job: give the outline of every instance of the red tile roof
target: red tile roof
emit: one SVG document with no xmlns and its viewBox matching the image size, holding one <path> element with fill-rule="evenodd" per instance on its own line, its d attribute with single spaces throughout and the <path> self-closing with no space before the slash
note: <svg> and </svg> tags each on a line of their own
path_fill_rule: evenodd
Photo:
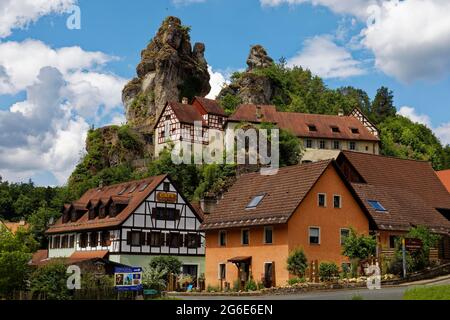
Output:
<svg viewBox="0 0 450 320">
<path fill-rule="evenodd" d="M 350 116 L 342 116 L 310 114 L 283 112 L 278 112 L 275 106 L 265 105 L 259 105 L 245 104 L 239 106 L 234 114 L 230 116 L 229 121 L 236 122 L 248 122 L 257 123 L 266 122 L 273 123 L 282 129 L 288 130 L 298 137 L 307 138 L 314 138 L 335 139 L 346 140 L 369 141 L 379 141 L 379 138 L 371 133 L 357 118 Z M 310 124 L 316 127 L 316 131 L 309 131 Z M 257 117 L 257 108 L 260 107 L 260 118 Z M 340 132 L 333 132 L 332 127 L 338 128 Z M 351 129 L 357 129 L 358 133 L 354 134 Z"/>
<path fill-rule="evenodd" d="M 245 226 L 282 224 L 287 222 L 290 217 L 309 191 L 327 168 L 334 162 L 329 160 L 313 163 L 281 168 L 277 175 L 266 176 L 256 173 L 241 175 L 220 201 L 215 209 L 211 214 L 205 215 L 205 220 L 202 225 L 202 229 L 216 229 L 232 227 L 241 227 Z M 258 195 L 264 195 L 263 199 L 255 209 L 245 209 L 251 200 Z"/>
<path fill-rule="evenodd" d="M 77 251 L 72 254 L 68 259 L 74 262 L 94 259 L 104 259 L 108 256 L 109 252 L 108 250 L 100 250 L 98 251 Z"/>
<path fill-rule="evenodd" d="M 48 255 L 48 250 L 46 249 L 44 250 L 39 250 L 33 254 L 32 258 L 29 264 L 37 266 L 38 265 L 42 265 L 48 263 L 49 260 Z"/>
<path fill-rule="evenodd" d="M 450 195 L 441 184 L 430 163 L 421 161 L 408 160 L 348 151 L 343 151 L 337 160 L 342 166 L 347 160 L 365 181 L 353 181 L 352 186 L 376 223 L 379 229 L 396 230 L 409 230 L 412 226 L 423 225 L 432 228 L 437 232 L 450 232 L 450 222 L 436 209 L 450 209 Z M 368 202 L 370 200 L 379 201 L 388 212 L 377 212 Z"/>
<path fill-rule="evenodd" d="M 101 188 L 97 188 L 89 190 L 75 203 L 85 209 L 91 200 L 102 199 L 110 200 L 110 197 L 123 199 L 126 197 L 129 201 L 128 206 L 121 212 L 117 216 L 113 217 L 108 216 L 105 218 L 96 217 L 95 219 L 90 220 L 87 212 L 79 219 L 75 222 L 62 223 L 62 218 L 59 218 L 55 224 L 49 227 L 46 233 L 51 234 L 69 232 L 84 230 L 91 230 L 107 228 L 118 226 L 124 222 L 150 194 L 168 175 L 159 175 L 161 176 L 150 177 L 145 179 L 118 184 Z M 118 194 L 123 191 L 125 192 L 121 195 Z"/>
<path fill-rule="evenodd" d="M 29 228 L 29 224 L 24 221 L 16 222 L 14 222 L 0 221 L 0 224 L 3 224 L 10 232 L 14 234 L 21 228 L 25 229 L 25 230 Z"/>
<path fill-rule="evenodd" d="M 198 110 L 193 106 L 188 104 L 184 104 L 176 102 L 169 102 L 170 107 L 171 107 L 178 119 L 181 123 L 192 124 L 196 121 L 204 122 L 202 116 Z"/>
<path fill-rule="evenodd" d="M 450 170 L 443 170 L 445 171 L 441 171 L 437 172 L 437 174 L 439 178 L 448 191 L 450 192 Z"/>
<path fill-rule="evenodd" d="M 196 100 L 203 108 L 206 112 L 206 113 L 226 117 L 226 115 L 223 109 L 218 102 L 218 101 L 201 97 L 196 96 L 193 103 L 194 105 Z"/>
</svg>

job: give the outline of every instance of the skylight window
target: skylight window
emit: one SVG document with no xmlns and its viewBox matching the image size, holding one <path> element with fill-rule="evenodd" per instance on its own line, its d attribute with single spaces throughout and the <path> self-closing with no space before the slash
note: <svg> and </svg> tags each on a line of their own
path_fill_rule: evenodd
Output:
<svg viewBox="0 0 450 320">
<path fill-rule="evenodd" d="M 262 195 L 258 195 L 254 197 L 253 197 L 249 204 L 247 205 L 246 209 L 253 209 L 257 207 L 263 199 L 265 196 L 265 194 L 260 194 Z"/>
<path fill-rule="evenodd" d="M 128 186 L 125 187 L 117 194 L 120 195 L 124 194 L 128 187 Z"/>
<path fill-rule="evenodd" d="M 130 193 L 134 192 L 137 188 L 138 185 L 134 185 L 130 190 L 128 193 Z"/>
<path fill-rule="evenodd" d="M 139 191 L 142 192 L 147 188 L 149 184 L 147 183 L 143 185 L 142 186 Z"/>
<path fill-rule="evenodd" d="M 378 201 L 372 200 L 368 200 L 368 202 L 371 206 L 371 207 L 377 211 L 384 212 L 386 212 L 387 211 L 382 204 Z"/>
</svg>

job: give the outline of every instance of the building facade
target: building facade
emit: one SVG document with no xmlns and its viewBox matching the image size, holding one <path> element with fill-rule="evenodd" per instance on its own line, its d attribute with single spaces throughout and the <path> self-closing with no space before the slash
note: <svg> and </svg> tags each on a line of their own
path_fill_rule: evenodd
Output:
<svg viewBox="0 0 450 320">
<path fill-rule="evenodd" d="M 48 258 L 71 258 L 88 253 L 93 257 L 97 252 L 100 258 L 106 258 L 115 263 L 131 266 L 147 267 L 153 257 L 164 255 L 176 256 L 182 262 L 183 268 L 182 272 L 197 277 L 204 272 L 205 239 L 204 233 L 198 230 L 204 216 L 200 209 L 191 205 L 175 187 L 168 176 L 165 175 L 89 190 L 77 201 L 71 204 L 65 205 L 62 217 L 46 231 L 49 238 L 49 249 Z"/>
<path fill-rule="evenodd" d="M 213 286 L 223 286 L 227 283 L 232 285 L 237 281 L 247 282 L 251 276 L 255 281 L 264 283 L 267 287 L 285 285 L 291 276 L 287 270 L 287 259 L 291 251 L 301 247 L 309 260 L 332 261 L 340 265 L 349 263 L 348 259 L 341 254 L 343 241 L 352 228 L 361 234 L 369 234 L 370 226 L 369 218 L 352 193 L 334 161 L 327 160 L 314 163 L 282 168 L 276 176 L 262 176 L 258 174 L 249 174 L 241 176 L 226 194 L 212 213 L 206 216 L 202 229 L 206 231 L 207 244 L 206 249 L 206 283 Z"/>
</svg>

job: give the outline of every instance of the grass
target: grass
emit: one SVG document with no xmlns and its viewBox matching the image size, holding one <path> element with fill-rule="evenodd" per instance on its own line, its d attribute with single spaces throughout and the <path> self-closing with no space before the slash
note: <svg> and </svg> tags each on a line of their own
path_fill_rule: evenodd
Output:
<svg viewBox="0 0 450 320">
<path fill-rule="evenodd" d="M 353 295 L 351 300 L 364 300 L 364 298 L 360 295 L 356 294 L 358 295 Z"/>
<path fill-rule="evenodd" d="M 414 287 L 406 291 L 404 295 L 404 300 L 450 300 L 450 285 L 444 285 L 440 286 L 420 287 Z"/>
</svg>

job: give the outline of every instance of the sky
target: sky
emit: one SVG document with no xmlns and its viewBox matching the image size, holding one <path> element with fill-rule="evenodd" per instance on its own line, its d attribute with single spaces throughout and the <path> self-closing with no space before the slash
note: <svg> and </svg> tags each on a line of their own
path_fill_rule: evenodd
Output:
<svg viewBox="0 0 450 320">
<path fill-rule="evenodd" d="M 275 61 L 285 57 L 289 66 L 302 66 L 321 76 L 331 89 L 349 85 L 363 89 L 373 98 L 379 87 L 386 86 L 394 91 L 396 107 L 401 114 L 432 129 L 444 144 L 450 144 L 450 20 L 447 16 L 450 11 L 450 1 L 442 0 L 163 0 L 0 0 L 0 176 L 5 180 L 16 182 L 32 180 L 38 185 L 63 185 L 84 153 L 86 135 L 89 128 L 125 122 L 121 96 L 122 87 L 135 75 L 141 52 L 154 35 L 165 17 L 171 15 L 178 16 L 184 24 L 191 27 L 192 43 L 203 42 L 206 46 L 205 56 L 210 68 L 212 90 L 209 96 L 213 98 L 234 71 L 245 69 L 250 46 L 261 43 Z"/>
</svg>

